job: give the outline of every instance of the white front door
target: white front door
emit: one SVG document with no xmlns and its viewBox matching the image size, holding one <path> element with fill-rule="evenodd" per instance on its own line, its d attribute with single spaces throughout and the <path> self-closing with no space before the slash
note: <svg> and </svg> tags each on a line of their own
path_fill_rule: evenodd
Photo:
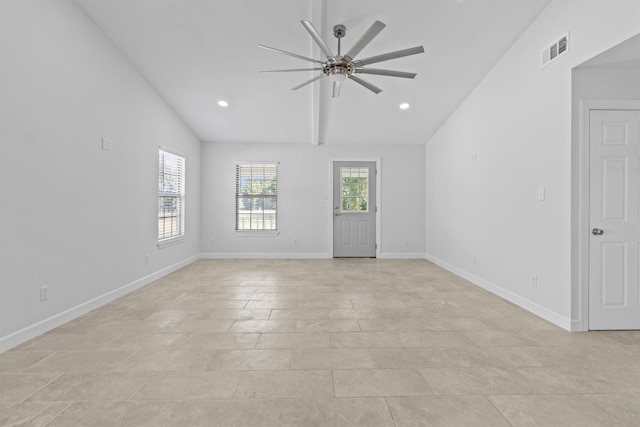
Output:
<svg viewBox="0 0 640 427">
<path fill-rule="evenodd" d="M 590 115 L 590 226 L 589 259 L 589 329 L 595 330 L 612 329 L 640 329 L 640 127 L 640 111 L 630 110 L 591 110 Z"/>
<path fill-rule="evenodd" d="M 336 161 L 333 165 L 333 216 L 334 220 L 333 229 L 333 257 L 376 257 L 376 162 L 350 161 Z"/>
</svg>

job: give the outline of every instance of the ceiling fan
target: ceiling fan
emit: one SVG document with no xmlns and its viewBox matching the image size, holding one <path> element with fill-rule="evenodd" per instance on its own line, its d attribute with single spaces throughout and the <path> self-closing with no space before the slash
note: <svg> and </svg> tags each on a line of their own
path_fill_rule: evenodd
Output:
<svg viewBox="0 0 640 427">
<path fill-rule="evenodd" d="M 381 92 L 381 89 L 363 79 L 359 75 L 368 74 L 407 78 L 414 79 L 416 73 L 373 68 L 363 68 L 367 65 L 416 54 L 423 53 L 425 49 L 421 46 L 395 51 L 358 60 L 354 58 L 387 26 L 379 21 L 375 21 L 372 25 L 351 48 L 344 56 L 341 52 L 341 40 L 346 34 L 346 29 L 344 25 L 334 25 L 334 35 L 338 40 L 338 45 L 337 55 L 334 55 L 319 33 L 310 21 L 302 20 L 302 24 L 326 56 L 326 60 L 319 60 L 263 45 L 258 45 L 258 47 L 268 50 L 277 52 L 321 65 L 322 67 L 297 69 L 269 70 L 263 72 L 321 71 L 323 73 L 291 89 L 296 90 L 323 78 L 328 77 L 333 81 L 333 97 L 339 97 L 341 83 L 348 79 L 357 83 L 377 94 Z"/>
</svg>

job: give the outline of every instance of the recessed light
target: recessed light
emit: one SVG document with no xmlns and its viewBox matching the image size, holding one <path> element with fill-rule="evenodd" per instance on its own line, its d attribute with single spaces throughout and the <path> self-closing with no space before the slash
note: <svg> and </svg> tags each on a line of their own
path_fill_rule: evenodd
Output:
<svg viewBox="0 0 640 427">
<path fill-rule="evenodd" d="M 407 103 L 403 103 L 399 105 L 399 108 L 403 110 L 405 110 L 409 108 L 410 106 L 411 105 Z"/>
<path fill-rule="evenodd" d="M 221 100 L 219 102 L 218 100 L 218 105 L 222 107 L 228 107 L 229 103 L 227 101 Z"/>
</svg>

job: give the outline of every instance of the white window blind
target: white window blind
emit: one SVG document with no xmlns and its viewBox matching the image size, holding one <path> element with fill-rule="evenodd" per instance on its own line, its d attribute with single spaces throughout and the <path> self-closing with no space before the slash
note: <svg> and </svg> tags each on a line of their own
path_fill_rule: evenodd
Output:
<svg viewBox="0 0 640 427">
<path fill-rule="evenodd" d="M 185 158 L 179 155 L 160 149 L 159 150 L 158 201 L 158 238 L 159 242 L 167 241 L 175 238 L 184 236 L 185 210 Z"/>
<path fill-rule="evenodd" d="M 250 230 L 255 231 L 277 231 L 277 202 L 278 180 L 278 162 L 272 163 L 236 163 L 236 231 Z"/>
</svg>

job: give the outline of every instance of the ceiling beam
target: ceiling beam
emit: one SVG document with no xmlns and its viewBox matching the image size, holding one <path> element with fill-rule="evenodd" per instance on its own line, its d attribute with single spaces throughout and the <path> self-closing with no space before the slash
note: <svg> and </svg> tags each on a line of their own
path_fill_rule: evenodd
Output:
<svg viewBox="0 0 640 427">
<path fill-rule="evenodd" d="M 321 90 L 322 82 L 317 84 L 313 83 L 311 101 L 311 116 L 312 124 L 311 141 L 313 145 L 320 145 L 323 132 L 321 128 L 323 105 L 324 103 L 322 99 Z M 326 0 L 309 0 L 311 17 L 310 20 L 322 35 L 323 22 L 325 22 L 326 6 Z M 309 43 L 311 43 L 312 58 L 320 58 L 324 56 L 315 42 L 309 36 Z"/>
</svg>

